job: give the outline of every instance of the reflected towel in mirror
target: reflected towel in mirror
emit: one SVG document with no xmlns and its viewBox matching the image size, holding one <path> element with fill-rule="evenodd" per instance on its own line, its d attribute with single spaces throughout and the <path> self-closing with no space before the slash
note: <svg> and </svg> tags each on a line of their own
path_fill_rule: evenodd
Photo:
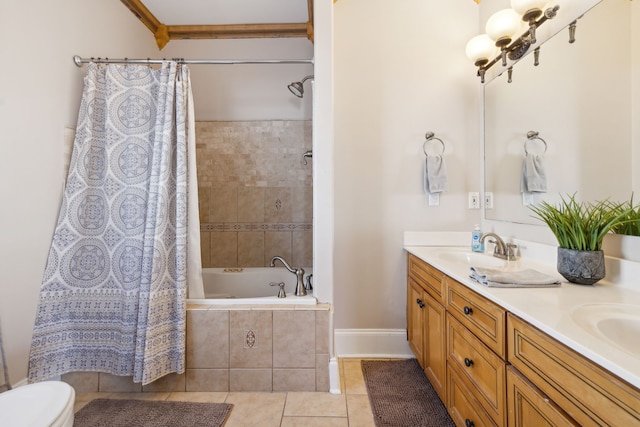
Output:
<svg viewBox="0 0 640 427">
<path fill-rule="evenodd" d="M 427 155 L 426 158 L 424 178 L 425 191 L 428 193 L 439 193 L 448 190 L 447 174 L 445 162 L 443 156 L 438 154 L 439 155 Z"/>
<path fill-rule="evenodd" d="M 470 278 L 483 286 L 492 287 L 553 287 L 560 286 L 561 281 L 557 278 L 538 271 L 533 269 L 525 269 L 517 271 L 504 271 L 495 269 L 476 267 L 470 267 L 471 273 Z"/>
<path fill-rule="evenodd" d="M 521 185 L 521 192 L 525 193 L 540 192 L 547 192 L 546 167 L 544 155 L 529 153 L 524 156 Z"/>
</svg>

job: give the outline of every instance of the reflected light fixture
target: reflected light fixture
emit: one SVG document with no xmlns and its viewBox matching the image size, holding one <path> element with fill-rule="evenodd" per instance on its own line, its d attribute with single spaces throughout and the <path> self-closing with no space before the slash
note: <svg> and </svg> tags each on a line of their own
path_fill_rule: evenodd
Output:
<svg viewBox="0 0 640 427">
<path fill-rule="evenodd" d="M 536 43 L 536 29 L 544 22 L 555 17 L 559 9 L 558 5 L 546 7 L 548 0 L 511 0 L 511 8 L 501 10 L 493 14 L 487 21 L 485 28 L 486 33 L 471 39 L 466 46 L 466 54 L 478 69 L 477 75 L 481 77 L 481 83 L 485 83 L 485 72 L 499 61 L 503 66 L 507 66 L 507 59 L 514 60 L 520 59 L 529 49 L 531 45 Z M 539 51 L 536 51 L 536 66 L 538 58 Z"/>
</svg>

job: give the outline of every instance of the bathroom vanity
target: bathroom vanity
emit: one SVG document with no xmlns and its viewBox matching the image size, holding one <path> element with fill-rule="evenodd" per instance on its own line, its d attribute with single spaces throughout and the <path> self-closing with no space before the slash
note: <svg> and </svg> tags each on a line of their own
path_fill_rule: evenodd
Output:
<svg viewBox="0 0 640 427">
<path fill-rule="evenodd" d="M 595 286 L 583 286 L 564 283 L 557 288 L 486 288 L 468 279 L 470 266 L 499 267 L 503 262 L 487 255 L 471 253 L 467 248 L 407 246 L 407 320 L 409 345 L 457 426 L 587 426 L 594 425 L 627 426 L 640 425 L 640 357 L 618 340 L 640 340 L 633 332 L 635 323 L 625 332 L 625 322 L 638 320 L 631 316 L 620 322 L 619 335 L 610 342 L 585 318 L 603 318 L 611 307 L 623 312 L 635 304 L 640 306 L 639 292 L 632 288 L 606 283 Z M 524 261 L 527 266 L 549 274 L 556 273 L 550 264 Z M 506 268 L 523 268 L 517 263 Z"/>
</svg>

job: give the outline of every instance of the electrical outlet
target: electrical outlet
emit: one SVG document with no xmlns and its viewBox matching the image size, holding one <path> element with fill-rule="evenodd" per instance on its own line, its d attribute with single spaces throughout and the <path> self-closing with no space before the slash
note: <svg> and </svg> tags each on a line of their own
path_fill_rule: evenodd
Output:
<svg viewBox="0 0 640 427">
<path fill-rule="evenodd" d="M 479 192 L 469 192 L 468 195 L 468 201 L 469 209 L 479 209 L 480 207 L 480 196 Z"/>
<path fill-rule="evenodd" d="M 484 195 L 485 202 L 484 205 L 485 209 L 493 209 L 493 193 L 491 192 L 485 192 Z"/>
<path fill-rule="evenodd" d="M 439 197 L 440 193 L 429 193 L 429 199 L 428 197 L 429 202 L 429 206 L 438 206 L 439 204 Z"/>
</svg>

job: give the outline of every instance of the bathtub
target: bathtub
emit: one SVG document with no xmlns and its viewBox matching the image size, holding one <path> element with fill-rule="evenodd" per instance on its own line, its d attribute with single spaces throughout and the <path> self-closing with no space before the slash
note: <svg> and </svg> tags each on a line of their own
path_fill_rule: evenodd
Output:
<svg viewBox="0 0 640 427">
<path fill-rule="evenodd" d="M 283 267 L 265 268 L 203 268 L 203 278 L 205 299 L 189 299 L 190 303 L 197 304 L 236 305 L 240 304 L 263 305 L 315 305 L 318 301 L 312 296 L 313 291 L 309 291 L 307 296 L 299 297 L 294 295 L 296 283 L 296 276 Z M 277 298 L 279 286 L 269 286 L 273 282 L 277 283 L 284 282 L 285 286 L 286 298 Z M 305 277 L 312 273 L 312 268 L 305 268 Z"/>
</svg>

